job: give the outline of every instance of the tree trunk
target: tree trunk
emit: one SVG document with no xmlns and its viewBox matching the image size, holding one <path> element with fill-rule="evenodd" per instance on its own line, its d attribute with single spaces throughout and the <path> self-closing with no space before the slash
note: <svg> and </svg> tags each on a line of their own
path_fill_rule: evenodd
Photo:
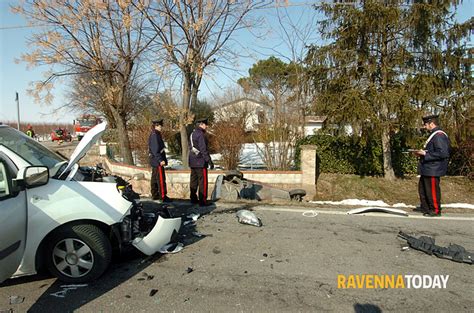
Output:
<svg viewBox="0 0 474 313">
<path fill-rule="evenodd" d="M 191 98 L 191 80 L 190 76 L 185 74 L 184 76 L 183 89 L 182 109 L 180 113 L 179 119 L 180 127 L 180 133 L 182 152 L 182 162 L 183 166 L 188 167 L 189 163 L 188 162 L 189 151 L 188 146 L 188 137 L 186 128 L 187 120 Z"/>
<path fill-rule="evenodd" d="M 125 117 L 122 116 L 115 111 L 114 112 L 114 117 L 117 131 L 118 135 L 119 145 L 123 162 L 130 165 L 134 165 L 133 160 L 128 133 L 127 125 Z"/>
<path fill-rule="evenodd" d="M 395 176 L 392 164 L 391 153 L 390 132 L 389 109 L 387 105 L 386 95 L 384 94 L 381 101 L 382 134 L 383 167 L 384 169 L 384 178 L 388 180 L 394 180 Z M 388 67 L 387 63 L 388 53 L 388 46 L 387 37 L 386 33 L 382 33 L 382 48 L 381 65 L 382 83 L 382 93 L 385 93 L 388 89 Z"/>
<path fill-rule="evenodd" d="M 394 180 L 395 176 L 392 165 L 391 152 L 391 147 L 389 129 L 387 128 L 383 128 L 382 133 L 382 140 L 383 160 L 384 178 L 390 180 Z"/>
</svg>

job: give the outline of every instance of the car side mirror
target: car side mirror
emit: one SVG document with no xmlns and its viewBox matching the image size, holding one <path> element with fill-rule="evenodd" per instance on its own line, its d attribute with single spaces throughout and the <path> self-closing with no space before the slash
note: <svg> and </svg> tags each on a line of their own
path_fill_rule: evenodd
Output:
<svg viewBox="0 0 474 313">
<path fill-rule="evenodd" d="M 41 186 L 47 184 L 49 181 L 49 171 L 48 167 L 44 166 L 29 166 L 19 171 L 17 177 L 17 181 L 23 181 L 22 185 L 26 188 L 32 188 Z"/>
</svg>

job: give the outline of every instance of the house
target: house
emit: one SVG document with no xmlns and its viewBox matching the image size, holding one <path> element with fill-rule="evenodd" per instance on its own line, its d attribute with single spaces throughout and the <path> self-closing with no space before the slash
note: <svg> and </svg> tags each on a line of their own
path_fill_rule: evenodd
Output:
<svg viewBox="0 0 474 313">
<path fill-rule="evenodd" d="M 214 119 L 216 122 L 221 121 L 227 121 L 230 119 L 243 120 L 245 124 L 245 131 L 257 131 L 258 125 L 270 122 L 273 118 L 273 108 L 270 106 L 262 102 L 248 98 L 242 98 L 224 104 L 214 109 Z"/>
<path fill-rule="evenodd" d="M 307 136 L 314 135 L 318 130 L 322 128 L 325 121 L 327 117 L 325 116 L 306 116 L 305 118 L 304 131 L 304 135 Z"/>
</svg>

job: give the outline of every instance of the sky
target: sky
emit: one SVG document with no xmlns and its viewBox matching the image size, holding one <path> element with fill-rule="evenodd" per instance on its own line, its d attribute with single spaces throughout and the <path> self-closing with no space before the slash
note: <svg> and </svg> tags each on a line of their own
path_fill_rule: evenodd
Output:
<svg viewBox="0 0 474 313">
<path fill-rule="evenodd" d="M 22 28 L 17 26 L 25 26 L 27 23 L 22 17 L 11 12 L 10 5 L 16 5 L 19 1 L 11 0 L 0 0 L 0 122 L 17 121 L 17 107 L 15 99 L 15 92 L 19 93 L 20 115 L 20 121 L 25 122 L 66 123 L 71 122 L 76 116 L 65 109 L 58 110 L 66 101 L 67 86 L 63 84 L 55 86 L 53 93 L 54 97 L 53 104 L 35 103 L 33 99 L 27 92 L 30 87 L 31 82 L 42 79 L 46 67 L 31 69 L 27 69 L 26 63 L 16 63 L 15 59 L 28 50 L 27 39 L 34 32 L 36 28 Z M 270 8 L 255 11 L 253 17 L 263 20 L 263 24 L 251 32 L 247 30 L 240 30 L 231 42 L 232 48 L 242 53 L 238 61 L 231 64 L 226 64 L 224 68 L 211 70 L 207 72 L 200 89 L 200 98 L 210 98 L 222 94 L 222 90 L 236 85 L 237 79 L 248 74 L 248 70 L 257 60 L 267 58 L 272 55 L 282 58 L 292 56 L 284 36 L 291 36 L 293 32 L 287 28 L 285 33 L 280 29 L 277 16 L 287 13 L 293 24 L 310 25 L 315 22 L 316 17 L 309 3 L 318 2 L 313 0 L 289 0 L 290 6 L 286 8 Z M 474 0 L 465 0 L 456 12 L 458 21 L 465 21 L 473 15 L 474 9 Z M 307 42 L 318 42 L 319 38 L 313 27 L 305 33 Z"/>
</svg>

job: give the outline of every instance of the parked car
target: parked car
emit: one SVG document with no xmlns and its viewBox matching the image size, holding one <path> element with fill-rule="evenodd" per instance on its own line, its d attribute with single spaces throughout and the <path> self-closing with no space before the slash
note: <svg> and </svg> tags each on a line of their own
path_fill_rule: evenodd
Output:
<svg viewBox="0 0 474 313">
<path fill-rule="evenodd" d="M 173 240 L 181 226 L 181 218 L 170 218 L 160 213 L 144 213 L 137 195 L 124 180 L 119 177 L 106 175 L 102 169 L 79 167 L 78 162 L 105 130 L 106 124 L 102 122 L 87 133 L 68 161 L 24 134 L 8 126 L 0 124 L 0 282 L 12 276 L 33 274 L 44 267 L 61 280 L 74 283 L 91 281 L 101 276 L 108 267 L 112 257 L 112 252 L 119 251 L 126 247 L 136 248 L 147 255 L 153 255 L 163 246 Z"/>
<path fill-rule="evenodd" d="M 60 128 L 51 132 L 51 140 L 52 142 L 57 141 L 72 141 L 72 135 L 67 131 L 69 130 Z"/>
</svg>

